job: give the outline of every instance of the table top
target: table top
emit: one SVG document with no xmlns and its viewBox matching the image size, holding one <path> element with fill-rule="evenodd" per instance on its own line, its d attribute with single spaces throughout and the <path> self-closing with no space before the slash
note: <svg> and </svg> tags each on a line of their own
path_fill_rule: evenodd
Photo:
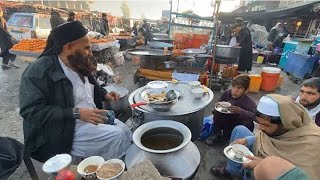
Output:
<svg viewBox="0 0 320 180">
<path fill-rule="evenodd" d="M 165 112 L 160 112 L 155 110 L 149 106 L 147 105 L 136 107 L 136 109 L 142 112 L 156 115 L 167 116 L 173 116 L 184 115 L 196 112 L 201 110 L 207 106 L 213 99 L 214 95 L 212 91 L 208 88 L 207 87 L 208 92 L 203 97 L 199 99 L 195 99 L 193 94 L 191 93 L 192 88 L 188 83 L 184 82 L 180 82 L 176 84 L 172 84 L 174 83 L 168 81 L 168 88 L 171 89 L 175 89 L 184 93 L 181 95 L 183 96 L 179 97 L 178 101 L 169 111 Z M 141 96 L 141 92 L 147 87 L 142 87 L 138 89 L 131 93 L 128 99 L 130 104 L 132 104 L 140 102 L 144 102 Z"/>
</svg>

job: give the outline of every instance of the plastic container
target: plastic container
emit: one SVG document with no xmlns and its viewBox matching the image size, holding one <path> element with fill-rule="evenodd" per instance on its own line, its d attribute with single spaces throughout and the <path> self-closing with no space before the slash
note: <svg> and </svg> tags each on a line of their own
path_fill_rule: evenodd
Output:
<svg viewBox="0 0 320 180">
<path fill-rule="evenodd" d="M 250 78 L 249 92 L 256 93 L 258 93 L 259 92 L 262 81 L 262 77 L 260 75 L 256 74 L 253 74 L 249 76 Z"/>
<path fill-rule="evenodd" d="M 261 72 L 262 81 L 260 89 L 264 91 L 271 92 L 275 90 L 277 86 L 278 81 L 281 71 L 281 69 L 272 67 L 264 67 L 262 73 Z"/>
<path fill-rule="evenodd" d="M 262 64 L 264 60 L 264 57 L 262 56 L 258 56 L 257 59 L 257 63 Z"/>
<path fill-rule="evenodd" d="M 280 74 L 277 84 L 277 88 L 280 88 L 283 82 L 284 76 L 281 76 Z"/>
</svg>

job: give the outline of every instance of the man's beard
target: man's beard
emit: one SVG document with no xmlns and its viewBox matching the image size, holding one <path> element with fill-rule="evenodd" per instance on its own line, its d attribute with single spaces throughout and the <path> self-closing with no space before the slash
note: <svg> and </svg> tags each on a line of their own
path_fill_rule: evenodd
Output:
<svg viewBox="0 0 320 180">
<path fill-rule="evenodd" d="M 302 101 L 300 98 L 299 103 L 305 107 L 305 108 L 310 109 L 311 107 L 311 109 L 318 105 L 320 103 L 320 99 L 319 99 L 313 103 L 310 103 L 306 101 Z M 301 103 L 302 102 L 304 103 Z"/>
<path fill-rule="evenodd" d="M 90 58 L 88 55 L 87 57 L 82 55 L 79 51 L 75 51 L 75 54 L 67 56 L 67 57 L 72 68 L 78 73 L 84 76 L 89 76 L 91 74 L 92 70 L 91 65 L 92 67 L 92 61 L 91 63 Z"/>
</svg>

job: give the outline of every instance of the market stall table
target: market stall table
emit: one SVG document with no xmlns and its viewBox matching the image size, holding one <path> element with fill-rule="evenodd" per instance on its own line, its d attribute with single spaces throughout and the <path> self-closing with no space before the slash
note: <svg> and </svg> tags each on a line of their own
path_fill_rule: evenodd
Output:
<svg viewBox="0 0 320 180">
<path fill-rule="evenodd" d="M 169 86 L 168 88 L 176 89 L 182 91 L 183 95 L 179 99 L 177 103 L 167 112 L 159 112 L 153 109 L 147 105 L 138 107 L 133 110 L 143 114 L 143 118 L 141 124 L 143 124 L 151 121 L 160 120 L 174 120 L 180 122 L 184 124 L 191 130 L 192 136 L 192 140 L 196 140 L 199 137 L 202 130 L 203 120 L 205 111 L 205 107 L 213 100 L 214 95 L 212 91 L 207 88 L 208 92 L 203 97 L 199 99 L 195 99 L 191 91 L 192 89 L 190 85 L 186 83 L 182 82 L 175 84 L 168 81 Z M 130 105 L 144 101 L 141 96 L 141 92 L 147 87 L 141 87 L 130 94 L 128 99 Z"/>
<path fill-rule="evenodd" d="M 123 50 L 128 49 L 129 47 L 134 45 L 135 43 L 135 37 L 128 36 L 112 35 L 112 36 L 118 40 L 119 40 L 120 45 L 120 49 Z"/>
</svg>

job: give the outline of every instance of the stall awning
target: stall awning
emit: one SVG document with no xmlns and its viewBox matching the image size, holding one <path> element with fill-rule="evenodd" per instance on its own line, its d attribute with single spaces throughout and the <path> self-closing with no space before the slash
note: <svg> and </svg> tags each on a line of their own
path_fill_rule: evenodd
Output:
<svg viewBox="0 0 320 180">
<path fill-rule="evenodd" d="M 220 20 L 227 24 L 228 23 L 233 23 L 235 18 L 237 17 L 241 17 L 246 20 L 264 20 L 264 21 L 277 18 L 289 17 L 306 16 L 314 16 L 316 15 L 313 10 L 313 7 L 319 4 L 320 4 L 320 1 L 314 1 L 316 2 L 312 2 L 306 3 L 302 5 L 291 7 L 265 11 L 265 10 L 261 11 L 245 12 L 237 12 L 225 13 L 221 13 L 219 20 Z"/>
</svg>

